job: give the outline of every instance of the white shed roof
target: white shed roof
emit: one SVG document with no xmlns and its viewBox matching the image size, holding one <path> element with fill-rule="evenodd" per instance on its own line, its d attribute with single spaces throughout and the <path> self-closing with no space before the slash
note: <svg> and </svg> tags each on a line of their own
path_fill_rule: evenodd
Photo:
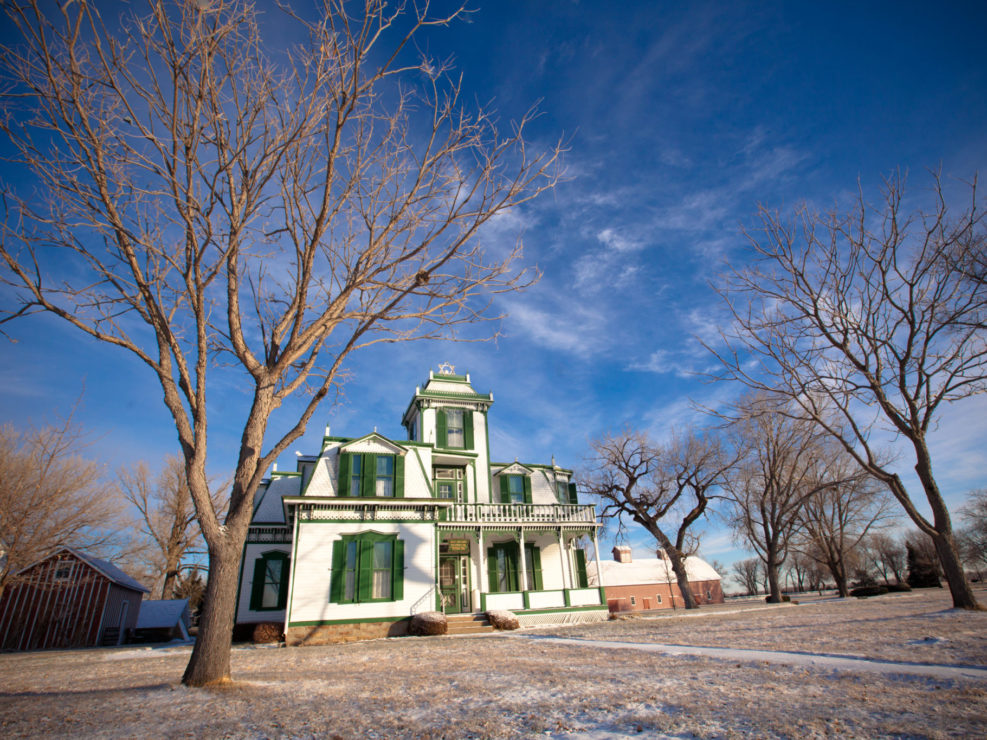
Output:
<svg viewBox="0 0 987 740">
<path fill-rule="evenodd" d="M 628 563 L 623 563 L 612 560 L 601 561 L 600 566 L 604 586 L 619 586 L 655 583 L 674 583 L 676 578 L 670 562 L 667 557 L 638 559 Z M 684 559 L 689 582 L 720 580 L 720 576 L 708 563 L 696 556 L 689 556 Z M 594 563 L 587 563 L 588 585 L 597 586 L 597 569 Z"/>
</svg>

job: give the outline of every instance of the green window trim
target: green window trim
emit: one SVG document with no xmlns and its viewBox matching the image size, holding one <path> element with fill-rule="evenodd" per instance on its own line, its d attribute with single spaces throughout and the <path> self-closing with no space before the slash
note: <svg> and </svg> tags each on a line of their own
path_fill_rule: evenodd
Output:
<svg viewBox="0 0 987 740">
<path fill-rule="evenodd" d="M 500 474 L 499 479 L 500 503 L 519 503 L 532 504 L 532 487 L 530 477 L 526 475 L 510 474 Z M 512 496 L 511 485 L 513 481 L 516 485 L 520 479 L 520 485 L 515 487 L 520 489 L 513 492 L 523 496 L 523 501 L 512 501 Z"/>
<path fill-rule="evenodd" d="M 568 503 L 572 505 L 578 505 L 578 494 L 576 484 L 571 481 L 568 485 Z"/>
<path fill-rule="evenodd" d="M 389 535 L 371 532 L 352 535 L 344 535 L 333 544 L 330 584 L 330 603 L 348 604 L 357 603 L 374 603 L 399 601 L 404 598 L 404 541 L 398 539 L 396 534 Z M 383 595 L 375 595 L 375 589 Z"/>
<path fill-rule="evenodd" d="M 586 562 L 586 556 L 585 552 L 582 548 L 578 548 L 574 552 L 576 572 L 576 580 L 578 588 L 588 588 L 588 578 Z"/>
<path fill-rule="evenodd" d="M 290 564 L 290 557 L 288 553 L 281 551 L 270 551 L 262 553 L 255 561 L 250 601 L 250 611 L 274 611 L 283 610 L 286 605 Z M 265 592 L 270 593 L 268 589 L 269 585 L 277 589 L 275 604 L 265 604 Z"/>
<path fill-rule="evenodd" d="M 381 455 L 370 453 L 354 453 L 340 452 L 338 482 L 338 495 L 347 497 L 404 498 L 405 461 L 403 455 Z M 391 490 L 393 495 L 382 497 L 377 496 L 378 482 L 389 479 L 392 481 Z"/>
<path fill-rule="evenodd" d="M 436 409 L 436 446 L 445 449 L 456 449 L 473 450 L 475 445 L 474 424 L 474 416 L 472 411 L 467 409 L 449 409 L 462 412 L 463 446 L 449 447 L 449 421 L 446 409 Z"/>
<path fill-rule="evenodd" d="M 488 587 L 490 593 L 502 593 L 535 590 L 543 590 L 543 582 L 540 549 L 530 542 L 525 544 L 525 557 L 527 572 L 523 589 L 519 580 L 519 547 L 517 541 L 493 544 L 487 550 Z"/>
</svg>

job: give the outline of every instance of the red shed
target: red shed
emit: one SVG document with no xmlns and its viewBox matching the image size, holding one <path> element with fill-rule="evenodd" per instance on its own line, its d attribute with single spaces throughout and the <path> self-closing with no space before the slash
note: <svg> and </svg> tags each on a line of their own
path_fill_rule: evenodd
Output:
<svg viewBox="0 0 987 740">
<path fill-rule="evenodd" d="M 150 591 L 114 565 L 74 549 L 63 547 L 44 559 L 20 571 L 14 584 L 6 588 L 0 601 L 0 647 L 4 650 L 23 650 L 85 647 L 120 644 L 135 627 L 143 595 Z"/>
</svg>

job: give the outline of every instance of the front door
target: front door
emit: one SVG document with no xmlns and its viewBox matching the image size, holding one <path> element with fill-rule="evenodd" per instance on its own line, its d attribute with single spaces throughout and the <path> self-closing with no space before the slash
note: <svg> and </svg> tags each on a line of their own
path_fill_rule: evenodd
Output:
<svg viewBox="0 0 987 740">
<path fill-rule="evenodd" d="M 466 613 L 471 612 L 469 574 L 469 557 L 464 555 L 440 555 L 439 580 L 442 608 L 443 612 L 450 614 Z"/>
</svg>

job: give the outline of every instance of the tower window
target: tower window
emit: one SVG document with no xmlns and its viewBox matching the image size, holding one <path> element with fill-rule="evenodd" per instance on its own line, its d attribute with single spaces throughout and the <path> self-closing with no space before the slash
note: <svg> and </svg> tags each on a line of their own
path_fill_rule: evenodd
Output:
<svg viewBox="0 0 987 740">
<path fill-rule="evenodd" d="M 465 448 L 464 422 L 462 410 L 456 409 L 446 409 L 447 435 L 447 444 L 449 448 Z"/>
</svg>

